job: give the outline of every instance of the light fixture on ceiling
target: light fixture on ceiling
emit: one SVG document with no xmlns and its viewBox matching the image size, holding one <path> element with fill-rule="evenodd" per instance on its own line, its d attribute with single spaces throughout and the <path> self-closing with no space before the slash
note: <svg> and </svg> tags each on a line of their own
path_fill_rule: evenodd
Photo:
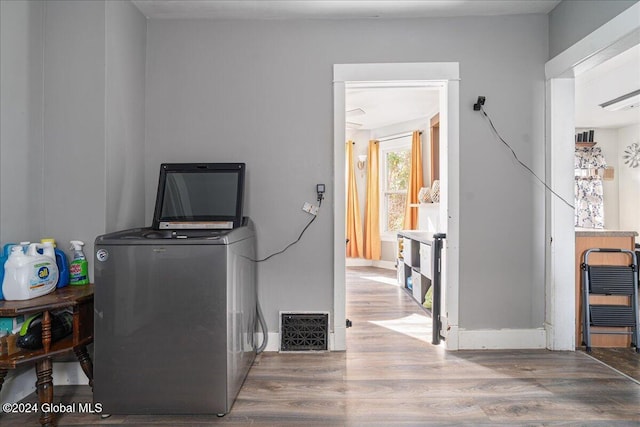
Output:
<svg viewBox="0 0 640 427">
<path fill-rule="evenodd" d="M 640 107 L 640 89 L 626 94 L 598 105 L 608 111 L 618 111 L 627 110 L 632 108 L 636 108 Z"/>
<path fill-rule="evenodd" d="M 352 119 L 354 117 L 362 116 L 366 115 L 366 112 L 361 108 L 353 108 L 355 109 L 348 110 L 344 113 L 348 119 Z M 346 121 L 345 125 L 347 129 L 358 129 L 363 126 L 363 124 L 350 121 Z"/>
<path fill-rule="evenodd" d="M 353 117 L 362 116 L 366 114 L 366 112 L 361 108 L 356 108 L 354 109 L 348 110 L 346 111 L 346 115 Z"/>
</svg>

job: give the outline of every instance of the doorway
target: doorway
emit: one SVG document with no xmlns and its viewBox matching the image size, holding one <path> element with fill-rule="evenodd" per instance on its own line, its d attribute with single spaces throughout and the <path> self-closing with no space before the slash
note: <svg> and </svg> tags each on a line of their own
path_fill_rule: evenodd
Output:
<svg viewBox="0 0 640 427">
<path fill-rule="evenodd" d="M 640 42 L 640 24 L 637 17 L 640 12 L 640 3 L 632 6 L 545 64 L 546 83 L 546 161 L 547 167 L 546 180 L 557 192 L 570 200 L 573 198 L 574 151 L 575 86 L 574 77 L 606 61 Z M 551 350 L 575 350 L 578 338 L 575 334 L 575 273 L 573 263 L 566 262 L 575 258 L 575 243 L 574 210 L 547 192 L 546 207 L 546 240 L 548 244 L 546 250 L 546 299 L 545 328 L 547 332 L 547 348 Z"/>
<path fill-rule="evenodd" d="M 351 153 L 352 164 L 346 166 L 345 177 L 348 199 L 346 212 L 348 218 L 347 266 L 380 267 L 394 270 L 397 256 L 397 232 L 403 229 L 408 184 L 412 160 L 412 140 L 414 132 L 419 132 L 421 145 L 422 187 L 431 187 L 434 167 L 439 170 L 439 156 L 433 156 L 432 147 L 433 135 L 430 135 L 430 118 L 439 114 L 443 83 L 427 81 L 387 81 L 383 82 L 347 82 L 345 95 L 346 125 L 346 140 L 352 144 L 346 150 Z M 379 225 L 380 244 L 375 251 L 371 248 L 366 256 L 363 245 L 365 217 L 370 206 L 367 202 L 367 193 L 370 187 L 369 176 L 372 172 L 376 178 L 374 187 L 378 188 L 378 205 L 374 212 L 369 211 Z M 373 164 L 368 157 L 371 141 L 376 141 L 373 146 L 379 154 Z M 371 252 L 379 253 L 380 256 L 372 256 Z M 417 212 L 418 206 L 411 207 Z"/>
<path fill-rule="evenodd" d="M 345 195 L 344 176 L 345 172 L 346 110 L 346 87 L 354 83 L 407 82 L 426 81 L 439 83 L 443 89 L 440 99 L 440 126 L 442 130 L 440 144 L 441 204 L 446 220 L 445 230 L 447 234 L 447 260 L 445 268 L 447 279 L 444 284 L 447 298 L 443 311 L 449 315 L 442 324 L 447 336 L 446 347 L 457 350 L 458 301 L 458 272 L 459 169 L 458 147 L 459 143 L 459 63 L 400 63 L 396 64 L 334 64 L 334 187 L 335 191 L 334 204 L 334 309 L 332 350 L 346 350 L 346 279 L 346 265 L 344 239 L 346 226 L 345 221 Z"/>
</svg>

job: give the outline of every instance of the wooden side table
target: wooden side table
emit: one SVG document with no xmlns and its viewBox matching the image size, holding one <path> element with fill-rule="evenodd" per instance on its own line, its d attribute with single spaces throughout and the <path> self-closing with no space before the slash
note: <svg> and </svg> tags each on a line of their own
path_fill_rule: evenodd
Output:
<svg viewBox="0 0 640 427">
<path fill-rule="evenodd" d="M 22 350 L 14 354 L 0 356 L 0 390 L 9 369 L 13 369 L 26 364 L 35 363 L 37 378 L 37 390 L 40 406 L 44 403 L 53 404 L 52 357 L 65 354 L 73 351 L 78 359 L 83 370 L 89 380 L 89 385 L 93 387 L 93 365 L 86 348 L 93 340 L 93 308 L 94 284 L 82 286 L 69 286 L 58 289 L 47 295 L 24 301 L 0 301 L 0 317 L 13 317 L 21 315 L 28 315 L 43 312 L 42 329 L 42 338 L 43 348 L 38 350 Z M 55 343 L 51 343 L 51 316 L 50 311 L 71 308 L 73 313 L 73 330 L 72 334 Z M 54 413 L 41 411 L 40 422 L 43 426 L 55 426 Z"/>
</svg>

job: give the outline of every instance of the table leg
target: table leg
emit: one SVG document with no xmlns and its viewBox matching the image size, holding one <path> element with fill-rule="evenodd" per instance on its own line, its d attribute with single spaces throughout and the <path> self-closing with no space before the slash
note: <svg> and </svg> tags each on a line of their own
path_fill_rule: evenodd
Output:
<svg viewBox="0 0 640 427">
<path fill-rule="evenodd" d="M 46 358 L 36 362 L 37 386 L 37 392 L 39 401 L 41 408 L 44 403 L 52 404 L 53 400 L 52 364 L 51 358 Z M 50 426 L 54 426 L 54 413 L 41 411 L 40 420 L 41 425 L 48 427 Z"/>
<path fill-rule="evenodd" d="M 89 380 L 89 384 L 93 390 L 93 366 L 92 361 L 88 353 L 86 346 L 80 346 L 75 348 L 74 347 L 74 351 L 83 371 Z"/>
<path fill-rule="evenodd" d="M 0 369 L 0 392 L 2 389 L 2 385 L 3 387 L 4 380 L 8 372 L 8 369 Z"/>
<path fill-rule="evenodd" d="M 42 339 L 43 346 L 45 353 L 49 353 L 52 341 L 51 318 L 49 311 L 44 311 L 43 318 L 41 323 Z"/>
</svg>

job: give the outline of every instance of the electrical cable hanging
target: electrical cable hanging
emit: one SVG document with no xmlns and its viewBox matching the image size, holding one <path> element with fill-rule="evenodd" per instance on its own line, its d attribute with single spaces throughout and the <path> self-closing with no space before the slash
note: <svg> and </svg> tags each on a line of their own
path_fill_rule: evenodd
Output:
<svg viewBox="0 0 640 427">
<path fill-rule="evenodd" d="M 258 262 L 262 262 L 266 261 L 275 256 L 283 253 L 291 247 L 300 241 L 304 233 L 315 220 L 317 217 L 317 215 L 314 215 L 312 219 L 308 222 L 301 232 L 296 240 L 288 244 L 286 247 L 279 251 L 271 254 L 264 258 L 260 259 L 255 259 L 251 261 Z"/>
<path fill-rule="evenodd" d="M 263 339 L 261 344 L 256 349 L 256 354 L 259 354 L 263 352 L 267 346 L 268 342 L 268 330 L 265 319 L 260 306 L 258 297 L 257 286 L 256 288 L 256 308 L 257 320 L 261 329 L 263 333 Z"/>
<path fill-rule="evenodd" d="M 275 256 L 283 253 L 288 249 L 295 244 L 299 242 L 305 232 L 309 227 L 315 220 L 318 217 L 314 215 L 312 219 L 309 221 L 300 234 L 297 239 L 289 244 L 283 249 L 280 251 L 274 253 L 264 258 L 256 260 L 252 260 L 255 262 L 262 262 L 266 261 Z"/>
<path fill-rule="evenodd" d="M 269 341 L 269 332 L 266 321 L 262 312 L 262 308 L 260 306 L 260 300 L 258 297 L 258 289 L 256 286 L 256 320 L 257 324 L 262 330 L 262 342 L 256 349 L 256 354 L 262 353 L 267 348 L 267 344 Z M 309 222 L 305 226 L 296 240 L 290 243 L 283 249 L 281 251 L 275 252 L 268 256 L 261 259 L 257 259 L 247 258 L 254 262 L 262 262 L 282 253 L 300 241 L 304 233 L 318 216 L 316 212 Z M 324 198 L 324 184 L 318 184 L 317 188 L 318 194 L 318 210 L 322 205 L 322 201 Z"/>
<path fill-rule="evenodd" d="M 575 210 L 575 207 L 564 198 L 557 193 L 542 180 L 532 169 L 519 159 L 517 155 L 513 149 L 501 136 L 494 125 L 491 119 L 485 111 L 481 103 L 479 106 L 480 110 L 488 121 L 492 129 L 495 134 L 504 145 L 508 147 L 516 161 L 525 169 L 539 181 L 548 190 L 559 199 L 566 204 L 570 208 Z"/>
<path fill-rule="evenodd" d="M 256 307 L 257 321 L 263 333 L 263 339 L 261 344 L 256 349 L 256 353 L 259 354 L 263 352 L 267 346 L 268 342 L 268 328 L 259 303 L 258 293 L 256 287 Z M 261 259 L 249 259 L 252 261 L 257 263 L 266 261 L 275 256 L 283 253 L 292 246 L 300 241 L 305 232 L 317 217 L 317 213 L 306 225 L 301 232 L 296 240 L 287 245 L 285 248 L 266 257 Z M 323 197 L 318 196 L 319 208 L 321 205 Z"/>
<path fill-rule="evenodd" d="M 259 303 L 258 290 L 256 286 L 256 309 L 257 321 L 263 334 L 263 339 L 261 344 L 256 349 L 256 354 L 259 354 L 263 352 L 267 346 L 268 342 L 268 328 Z M 314 214 L 312 219 L 308 222 L 299 235 L 297 239 L 286 246 L 285 248 L 266 257 L 261 259 L 254 259 L 248 258 L 252 261 L 257 263 L 266 261 L 275 256 L 283 253 L 292 246 L 300 241 L 305 232 L 318 216 Z M 318 192 L 318 207 L 319 209 L 324 198 L 323 193 Z M 324 187 L 322 191 L 324 193 Z"/>
</svg>

